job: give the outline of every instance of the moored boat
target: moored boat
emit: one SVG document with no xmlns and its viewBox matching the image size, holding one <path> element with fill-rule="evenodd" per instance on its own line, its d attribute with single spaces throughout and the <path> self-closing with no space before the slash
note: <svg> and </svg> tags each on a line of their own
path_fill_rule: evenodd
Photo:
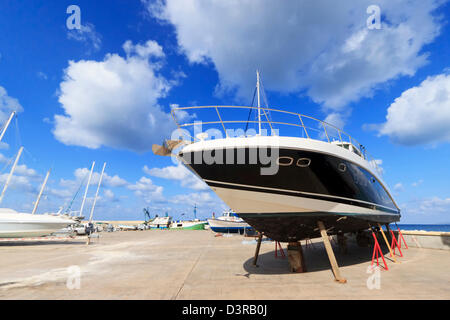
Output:
<svg viewBox="0 0 450 320">
<path fill-rule="evenodd" d="M 247 230 L 250 230 L 252 227 L 241 218 L 236 215 L 235 213 L 231 211 L 225 211 L 221 217 L 208 219 L 208 224 L 211 230 L 215 232 L 222 233 L 243 233 Z"/>
<path fill-rule="evenodd" d="M 175 229 L 194 230 L 204 230 L 205 228 L 205 224 L 208 222 L 206 221 L 172 221 L 172 223 L 170 225 L 170 229 Z"/>
<path fill-rule="evenodd" d="M 172 218 L 173 217 L 167 216 L 163 217 L 156 217 L 151 221 L 150 221 L 149 225 L 151 229 L 168 229 L 170 225 Z"/>
<path fill-rule="evenodd" d="M 59 215 L 40 214 L 20 213 L 12 209 L 6 208 L 0 208 L 0 238 L 14 238 L 37 237 L 49 235 L 57 231 L 75 223 L 73 220 Z"/>
</svg>

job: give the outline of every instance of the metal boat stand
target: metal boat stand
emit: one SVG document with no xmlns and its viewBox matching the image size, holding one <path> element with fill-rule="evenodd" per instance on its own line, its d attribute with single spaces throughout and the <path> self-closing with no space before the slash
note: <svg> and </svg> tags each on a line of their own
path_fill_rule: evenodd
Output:
<svg viewBox="0 0 450 320">
<path fill-rule="evenodd" d="M 400 229 L 397 224 L 396 222 L 395 224 L 397 228 L 398 232 L 399 237 L 398 235 L 399 240 L 398 242 L 400 246 L 401 249 L 402 246 L 402 240 L 405 245 L 405 249 L 408 249 L 408 247 Z"/>
<path fill-rule="evenodd" d="M 378 242 L 376 233 L 378 233 L 378 231 L 371 227 L 371 230 L 374 241 L 374 250 L 373 250 L 371 266 L 373 269 L 373 265 L 376 257 L 377 267 L 381 266 L 380 265 L 379 261 L 379 257 L 381 257 L 384 264 L 384 269 L 388 271 L 388 267 L 384 258 L 383 252 L 382 251 Z"/>
<path fill-rule="evenodd" d="M 280 258 L 284 259 L 285 258 L 285 254 L 283 249 L 280 243 L 281 242 L 275 241 L 275 258 L 278 258 L 278 249 L 280 252 Z"/>
<path fill-rule="evenodd" d="M 331 245 L 323 222 L 322 221 L 318 221 L 317 223 L 320 230 L 321 236 L 328 256 L 332 269 L 334 276 L 336 281 L 340 283 L 346 283 L 347 281 L 346 279 L 341 276 L 339 268 Z"/>
<path fill-rule="evenodd" d="M 393 254 L 395 255 L 396 253 L 396 249 L 400 250 L 399 251 L 399 256 L 402 257 L 403 257 L 402 250 L 401 252 L 401 247 L 400 247 L 398 242 L 392 229 L 390 229 L 389 224 L 385 224 L 386 228 L 391 237 L 391 249 L 393 249 Z"/>
<path fill-rule="evenodd" d="M 382 235 L 383 238 L 390 252 L 390 254 L 395 264 L 396 263 L 400 263 L 400 262 L 396 260 L 395 256 L 394 256 L 390 245 L 384 232 L 379 222 L 378 225 L 378 226 Z"/>
</svg>

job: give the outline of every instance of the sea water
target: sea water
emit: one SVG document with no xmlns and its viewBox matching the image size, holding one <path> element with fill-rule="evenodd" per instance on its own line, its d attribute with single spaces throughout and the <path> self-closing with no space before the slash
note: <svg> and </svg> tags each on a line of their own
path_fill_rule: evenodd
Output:
<svg viewBox="0 0 450 320">
<path fill-rule="evenodd" d="M 450 232 L 450 224 L 397 224 L 400 229 L 402 230 L 427 231 L 446 232 Z M 390 225 L 392 226 L 390 227 L 394 226 L 396 225 Z"/>
</svg>

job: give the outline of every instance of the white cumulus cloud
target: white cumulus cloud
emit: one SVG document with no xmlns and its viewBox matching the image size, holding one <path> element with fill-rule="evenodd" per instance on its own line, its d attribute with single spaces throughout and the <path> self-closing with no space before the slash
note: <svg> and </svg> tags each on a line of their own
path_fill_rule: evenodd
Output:
<svg viewBox="0 0 450 320">
<path fill-rule="evenodd" d="M 237 90 L 238 96 L 248 98 L 253 90 L 255 81 L 255 69 L 261 69 L 266 89 L 290 93 L 298 93 L 305 90 L 314 101 L 334 110 L 340 110 L 348 103 L 372 94 L 379 85 L 400 76 L 413 76 L 418 68 L 427 63 L 427 54 L 421 51 L 424 46 L 433 41 L 440 31 L 440 21 L 433 15 L 436 8 L 443 4 L 445 0 L 377 1 L 382 13 L 381 29 L 368 30 L 366 21 L 369 17 L 366 11 L 369 6 L 374 4 L 372 0 L 341 0 L 338 4 L 325 0 L 307 0 L 263 1 L 243 0 L 217 1 L 183 0 L 149 1 L 143 0 L 150 14 L 174 26 L 180 51 L 184 53 L 191 63 L 213 64 L 219 75 L 219 92 Z"/>
<path fill-rule="evenodd" d="M 386 122 L 380 126 L 379 130 L 380 134 L 389 136 L 392 141 L 399 144 L 406 145 L 435 144 L 443 142 L 450 142 L 450 74 L 441 74 L 435 76 L 429 77 L 418 86 L 409 89 L 403 92 L 390 106 L 387 111 Z"/>
<path fill-rule="evenodd" d="M 416 187 L 420 186 L 423 182 L 423 180 L 421 179 L 417 181 L 412 183 L 411 185 L 414 187 Z"/>
<path fill-rule="evenodd" d="M 171 180 L 175 180 L 180 182 L 181 186 L 190 188 L 196 190 L 209 190 L 209 188 L 205 182 L 204 182 L 188 169 L 180 163 L 176 166 L 170 166 L 162 168 L 154 168 L 150 169 L 146 166 L 144 166 L 143 171 L 149 175 L 157 177 Z"/>
<path fill-rule="evenodd" d="M 21 175 L 13 175 L 11 178 L 10 183 L 8 187 L 8 189 L 5 194 L 5 197 L 11 195 L 11 192 L 7 192 L 13 190 L 20 192 L 25 192 L 34 194 L 38 192 L 38 191 L 37 187 L 32 184 L 29 177 Z M 2 190 L 4 185 L 8 179 L 9 173 L 3 173 L 5 174 L 0 174 L 0 183 Z"/>
<path fill-rule="evenodd" d="M 404 187 L 402 183 L 398 182 L 400 183 L 395 184 L 394 188 L 393 188 L 395 192 L 400 192 L 404 191 Z"/>
<path fill-rule="evenodd" d="M 213 211 L 217 217 L 225 210 L 229 209 L 227 205 L 211 191 L 212 192 L 200 192 L 196 193 L 180 194 L 176 195 L 169 199 L 169 203 L 172 203 L 179 210 L 173 210 L 179 213 L 183 212 L 186 213 L 188 218 L 191 215 L 190 211 L 195 205 L 197 208 L 197 216 L 211 217 Z"/>
<path fill-rule="evenodd" d="M 86 184 L 90 173 L 90 168 L 78 168 L 74 170 L 74 180 L 66 179 L 61 179 L 59 184 L 63 187 L 72 188 L 70 189 L 74 190 L 79 187 L 80 183 Z M 116 174 L 117 175 L 110 176 L 105 170 L 102 180 L 102 185 L 108 187 L 125 187 L 129 185 L 127 181 Z M 99 181 L 101 173 L 93 171 L 91 179 L 90 185 L 97 185 Z"/>
<path fill-rule="evenodd" d="M 35 169 L 30 168 L 24 164 L 18 164 L 15 169 L 9 185 L 9 188 L 20 192 L 37 193 L 41 186 L 35 186 L 36 182 L 42 182 L 43 178 Z M 0 153 L 0 163 L 4 164 L 1 169 L 2 169 L 2 174 L 0 174 L 0 185 L 2 189 L 7 180 L 10 171 L 14 160 L 13 158 L 9 158 L 4 155 Z"/>
<path fill-rule="evenodd" d="M 20 192 L 36 194 L 40 188 L 40 185 L 37 187 L 35 182 L 41 182 L 42 178 L 40 174 L 36 173 L 38 172 L 24 164 L 18 164 L 16 167 L 8 188 Z M 0 176 L 0 185 L 2 189 L 7 180 L 14 159 L 9 159 L 2 154 L 0 154 L 0 163 L 6 163 L 3 167 L 3 172 Z M 5 192 L 8 194 L 8 191 Z"/>
<path fill-rule="evenodd" d="M 161 47 L 155 41 L 148 41 L 142 45 L 134 45 L 128 41 L 123 45 L 127 57 L 122 57 L 117 54 L 107 54 L 103 61 L 84 60 L 76 61 L 70 61 L 68 68 L 64 70 L 64 78 L 60 85 L 59 101 L 64 109 L 65 115 L 55 115 L 53 133 L 56 139 L 67 145 L 77 145 L 95 149 L 104 146 L 141 152 L 150 150 L 153 143 L 159 143 L 168 136 L 175 126 L 169 113 L 164 112 L 158 103 L 158 99 L 164 97 L 172 86 L 171 82 L 165 79 L 159 72 L 164 55 Z"/>
<path fill-rule="evenodd" d="M 134 184 L 130 185 L 129 184 L 127 188 L 134 191 L 135 195 L 143 199 L 146 203 L 159 202 L 164 202 L 165 200 L 163 193 L 163 187 L 155 185 L 151 179 L 146 177 L 142 177 Z"/>
<path fill-rule="evenodd" d="M 85 25 L 81 25 L 79 29 L 72 29 L 67 32 L 67 38 L 78 41 L 84 43 L 93 49 L 94 51 L 98 51 L 101 47 L 102 42 L 101 39 L 101 35 L 95 30 L 95 26 L 91 23 L 87 22 Z"/>
<path fill-rule="evenodd" d="M 124 179 L 120 177 L 117 175 L 112 176 L 108 175 L 109 174 L 105 172 L 102 179 L 102 184 L 103 184 L 108 187 L 123 187 L 128 185 L 128 182 Z M 77 181 L 81 181 L 88 177 L 90 172 L 90 169 L 86 168 L 77 168 L 74 173 L 74 177 L 75 176 Z M 93 172 L 90 183 L 95 185 L 98 184 L 100 177 L 101 174 L 98 172 Z"/>
<path fill-rule="evenodd" d="M 23 111 L 23 108 L 17 99 L 9 96 L 5 88 L 1 86 L 0 87 L 0 123 L 3 124 L 6 122 L 12 111 L 21 112 Z"/>
<path fill-rule="evenodd" d="M 200 192 L 198 193 L 180 194 L 175 196 L 171 198 L 170 202 L 177 204 L 184 204 L 192 206 L 196 205 L 200 205 L 202 206 L 207 205 L 211 205 L 212 206 L 216 204 L 214 202 L 217 200 L 212 197 L 210 192 Z"/>
<path fill-rule="evenodd" d="M 411 214 L 430 215 L 441 214 L 441 218 L 442 217 L 448 221 L 444 222 L 447 223 L 450 221 L 448 214 L 450 214 L 450 198 L 442 198 L 436 196 L 430 197 L 422 199 L 415 200 L 404 204 L 404 211 Z"/>
</svg>

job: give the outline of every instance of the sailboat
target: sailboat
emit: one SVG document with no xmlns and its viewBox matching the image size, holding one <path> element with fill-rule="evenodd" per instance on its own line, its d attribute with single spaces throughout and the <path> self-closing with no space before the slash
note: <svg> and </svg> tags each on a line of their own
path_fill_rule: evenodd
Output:
<svg viewBox="0 0 450 320">
<path fill-rule="evenodd" d="M 58 230 L 68 226 L 75 222 L 71 219 L 60 215 L 46 214 L 35 215 L 41 197 L 51 171 L 48 171 L 34 206 L 32 213 L 22 213 L 9 208 L 0 208 L 0 238 L 12 238 L 35 237 L 48 235 Z M 19 150 L 0 196 L 0 202 L 2 201 L 23 150 L 23 146 Z M 4 127 L 0 136 L 0 141 L 9 125 L 10 122 L 15 114 L 15 112 L 13 112 Z"/>
<path fill-rule="evenodd" d="M 78 235 L 82 235 L 87 234 L 89 235 L 95 231 L 96 231 L 93 224 L 93 215 L 97 200 L 105 169 L 106 165 L 106 161 L 104 164 L 100 176 L 94 200 L 92 205 L 88 222 L 82 224 L 81 221 L 85 218 L 83 215 L 83 211 L 87 195 L 95 164 L 95 161 L 93 161 L 89 175 L 89 176 L 81 206 L 78 216 L 71 216 L 78 224 L 70 228 Z"/>
<path fill-rule="evenodd" d="M 336 126 L 303 114 L 271 108 L 261 106 L 262 81 L 258 70 L 255 92 L 257 96 L 257 106 L 215 106 L 174 108 L 171 112 L 180 132 L 178 139 L 165 141 L 164 145 L 153 145 L 152 151 L 158 155 L 175 157 L 200 178 L 231 208 L 247 223 L 273 240 L 284 242 L 294 242 L 308 238 L 321 237 L 320 230 L 324 225 L 329 235 L 345 232 L 356 232 L 380 224 L 387 224 L 400 220 L 400 210 L 382 177 L 376 161 L 357 140 Z M 190 112 L 203 113 L 210 112 L 210 116 L 199 125 L 198 116 L 195 123 L 184 123 L 176 118 L 178 114 Z M 235 128 L 237 124 L 258 126 L 253 133 Z M 236 119 L 241 111 L 248 111 L 248 116 Z M 213 126 L 214 131 L 200 131 L 206 126 Z M 256 121 L 249 118 L 252 113 L 257 115 Z M 269 129 L 270 134 L 264 134 L 264 128 Z M 285 130 L 281 136 L 281 129 Z"/>
<path fill-rule="evenodd" d="M 59 215 L 43 214 L 38 214 L 34 215 L 29 213 L 21 213 L 9 208 L 0 208 L 0 238 L 16 238 L 37 237 L 49 235 L 57 231 L 75 223 L 72 219 L 69 219 Z"/>
</svg>

